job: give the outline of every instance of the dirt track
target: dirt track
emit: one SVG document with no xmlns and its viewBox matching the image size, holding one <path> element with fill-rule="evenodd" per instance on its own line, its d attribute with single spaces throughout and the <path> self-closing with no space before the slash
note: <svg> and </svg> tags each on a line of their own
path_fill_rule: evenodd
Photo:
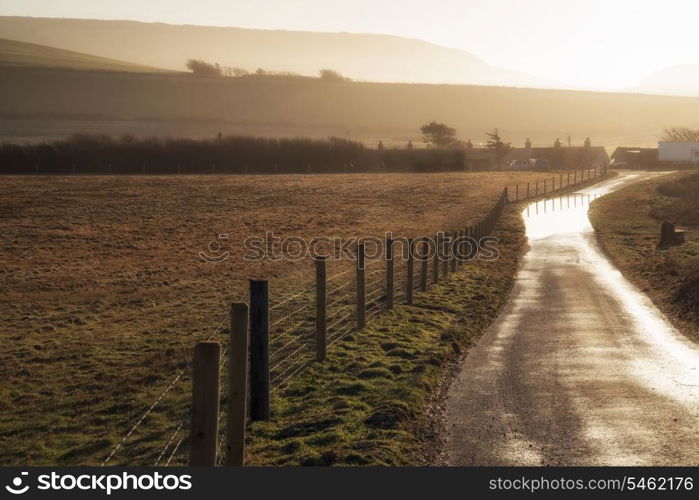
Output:
<svg viewBox="0 0 699 500">
<path fill-rule="evenodd" d="M 448 394 L 446 419 L 447 431 L 446 455 L 449 465 L 699 465 L 699 349 L 675 330 L 645 296 L 627 282 L 601 252 L 587 217 L 587 207 L 594 197 L 657 174 L 631 172 L 573 195 L 531 205 L 524 214 L 530 247 L 524 258 L 512 295 L 501 315 L 466 358 Z"/>
</svg>

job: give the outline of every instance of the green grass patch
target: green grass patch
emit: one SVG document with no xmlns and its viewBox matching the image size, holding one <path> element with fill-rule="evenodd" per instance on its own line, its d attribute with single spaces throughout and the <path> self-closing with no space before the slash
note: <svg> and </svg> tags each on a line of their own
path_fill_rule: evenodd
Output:
<svg viewBox="0 0 699 500">
<path fill-rule="evenodd" d="M 656 305 L 670 318 L 677 327 L 695 341 L 699 339 L 699 176 L 695 173 L 680 172 L 629 186 L 599 199 L 592 203 L 590 210 L 590 218 L 603 247 L 623 273 L 654 301 Z M 660 225 L 665 219 L 675 223 L 677 227 L 686 230 L 686 243 L 665 249 L 657 249 L 660 236 Z"/>
<path fill-rule="evenodd" d="M 247 464 L 252 465 L 291 466 L 374 465 L 421 465 L 429 463 L 428 442 L 424 435 L 429 422 L 425 409 L 451 363 L 456 360 L 477 340 L 494 318 L 511 288 L 524 242 L 523 226 L 517 209 L 511 207 L 506 210 L 496 236 L 500 238 L 500 259 L 492 262 L 475 261 L 468 263 L 456 274 L 423 294 L 417 294 L 414 306 L 400 306 L 378 318 L 363 331 L 354 333 L 331 349 L 326 362 L 313 364 L 298 375 L 284 392 L 273 400 L 272 421 L 252 423 L 249 430 Z"/>
</svg>

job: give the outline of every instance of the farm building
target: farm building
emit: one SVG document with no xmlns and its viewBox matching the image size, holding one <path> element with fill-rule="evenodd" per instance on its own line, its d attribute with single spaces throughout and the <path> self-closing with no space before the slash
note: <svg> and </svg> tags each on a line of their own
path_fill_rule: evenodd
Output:
<svg viewBox="0 0 699 500">
<path fill-rule="evenodd" d="M 620 167 L 647 169 L 656 167 L 658 162 L 658 148 L 645 148 L 623 147 L 617 147 L 611 157 L 613 166 Z"/>
<path fill-rule="evenodd" d="M 505 159 L 505 166 L 511 162 L 515 164 L 530 160 L 544 160 L 548 165 L 550 169 L 557 170 L 575 170 L 593 168 L 603 168 L 609 164 L 610 160 L 605 148 L 588 146 L 580 147 L 569 147 L 556 146 L 552 147 L 534 147 L 516 148 L 509 152 Z M 544 164 L 544 162 L 536 162 L 539 164 Z"/>
<path fill-rule="evenodd" d="M 465 158 L 465 164 L 466 170 L 476 171 L 491 170 L 497 170 L 497 162 L 495 156 L 491 150 L 487 148 L 475 148 L 471 147 L 466 149 Z"/>
<path fill-rule="evenodd" d="M 699 164 L 699 142 L 659 142 L 658 153 L 658 160 L 662 162 L 681 163 Z"/>
</svg>

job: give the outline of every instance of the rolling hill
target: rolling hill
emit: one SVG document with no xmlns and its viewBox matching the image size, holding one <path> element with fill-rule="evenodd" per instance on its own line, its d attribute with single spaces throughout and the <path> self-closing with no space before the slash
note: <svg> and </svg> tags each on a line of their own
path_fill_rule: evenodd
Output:
<svg viewBox="0 0 699 500">
<path fill-rule="evenodd" d="M 211 137 L 218 133 L 278 137 L 318 137 L 337 136 L 373 144 L 382 139 L 386 145 L 420 141 L 419 126 L 431 120 L 442 121 L 457 129 L 459 138 L 484 143 L 486 130 L 498 127 L 506 140 L 521 145 L 527 137 L 537 145 L 552 145 L 557 136 L 564 140 L 571 134 L 574 144 L 580 144 L 589 135 L 594 145 L 614 147 L 619 145 L 642 146 L 655 145 L 658 136 L 666 126 L 699 126 L 699 98 L 479 86 L 340 82 L 298 77 L 250 76 L 237 78 L 203 77 L 179 73 L 168 74 L 85 71 L 32 67 L 0 67 L 0 140 L 21 141 L 63 137 L 76 133 L 130 134 L 141 136 Z"/>
<path fill-rule="evenodd" d="M 104 21 L 0 17 L 0 37 L 14 36 L 20 41 L 0 40 L 0 141 L 32 141 L 63 137 L 77 133 L 98 133 L 112 135 L 211 137 L 218 133 L 278 137 L 341 137 L 373 144 L 382 139 L 386 145 L 420 141 L 419 126 L 431 120 L 442 121 L 457 129 L 460 138 L 482 144 L 486 130 L 498 127 L 506 140 L 521 145 L 528 137 L 537 145 L 551 145 L 557 137 L 565 140 L 569 134 L 577 145 L 589 136 L 595 145 L 613 146 L 654 146 L 663 127 L 699 125 L 699 98 L 471 85 L 326 81 L 315 78 L 286 76 L 200 77 L 180 72 L 157 72 L 156 67 L 181 69 L 186 58 L 197 57 L 225 64 L 312 73 L 327 65 L 348 75 L 383 79 L 401 69 L 404 78 L 428 80 L 441 70 L 451 71 L 449 78 L 508 79 L 510 74 L 489 66 L 470 54 L 407 39 L 371 35 L 283 32 L 154 24 L 124 21 Z M 73 51 L 77 49 L 100 55 L 94 56 Z"/>
<path fill-rule="evenodd" d="M 253 71 L 259 68 L 276 71 L 286 71 L 315 76 L 322 67 L 334 69 L 353 79 L 382 82 L 407 82 L 552 87 L 550 82 L 490 65 L 469 52 L 439 46 L 419 40 L 387 35 L 264 30 L 223 27 L 175 25 L 129 21 L 13 17 L 0 17 L 0 38 L 40 44 L 175 70 L 183 70 L 187 59 L 196 58 L 218 63 L 223 66 L 238 67 Z"/>
<path fill-rule="evenodd" d="M 637 90 L 643 92 L 671 95 L 699 96 L 699 65 L 685 64 L 687 65 L 678 65 L 655 72 L 642 80 Z"/>
<path fill-rule="evenodd" d="M 56 68 L 80 70 L 111 71 L 120 71 L 144 73 L 162 72 L 163 70 L 153 67 L 97 56 L 31 43 L 4 39 L 0 39 L 0 66 L 39 67 Z"/>
</svg>

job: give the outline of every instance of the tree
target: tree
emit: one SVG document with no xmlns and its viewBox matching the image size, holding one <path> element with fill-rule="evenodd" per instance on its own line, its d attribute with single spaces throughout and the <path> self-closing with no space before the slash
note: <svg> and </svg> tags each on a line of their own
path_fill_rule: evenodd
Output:
<svg viewBox="0 0 699 500">
<path fill-rule="evenodd" d="M 332 81 L 339 82 L 344 81 L 347 79 L 341 75 L 341 73 L 331 69 L 321 69 L 319 73 L 320 79 L 326 81 Z"/>
<path fill-rule="evenodd" d="M 426 143 L 431 144 L 437 147 L 444 148 L 456 146 L 458 142 L 456 138 L 456 130 L 443 123 L 438 123 L 432 120 L 431 122 L 421 127 L 421 131 L 423 135 L 423 139 Z"/>
<path fill-rule="evenodd" d="M 217 63 L 213 64 L 208 63 L 204 61 L 196 59 L 189 59 L 186 64 L 186 66 L 194 75 L 201 76 L 222 76 L 222 71 L 220 67 Z"/>
<path fill-rule="evenodd" d="M 512 150 L 511 143 L 505 143 L 502 139 L 497 128 L 492 132 L 485 132 L 489 139 L 487 143 L 487 147 L 494 153 L 497 161 L 498 170 L 502 170 L 502 163 L 504 159 L 508 152 Z"/>
<path fill-rule="evenodd" d="M 672 127 L 674 128 L 665 129 L 661 138 L 661 141 L 672 142 L 699 142 L 699 129 L 693 129 L 686 127 Z"/>
</svg>

